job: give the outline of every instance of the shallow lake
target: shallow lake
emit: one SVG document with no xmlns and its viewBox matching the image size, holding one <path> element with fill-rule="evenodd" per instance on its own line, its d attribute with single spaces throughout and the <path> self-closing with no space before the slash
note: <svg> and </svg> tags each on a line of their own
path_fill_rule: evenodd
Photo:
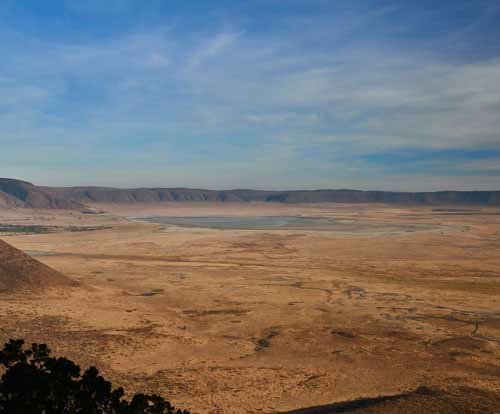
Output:
<svg viewBox="0 0 500 414">
<path fill-rule="evenodd" d="M 258 229 L 314 229 L 316 230 L 327 229 L 335 225 L 336 221 L 333 217 L 312 217 L 290 216 L 247 216 L 243 217 L 227 216 L 201 216 L 197 217 L 148 217 L 141 220 L 145 221 L 178 226 L 183 227 L 190 227 L 220 229 L 241 229 L 245 230 Z"/>
<path fill-rule="evenodd" d="M 134 220 L 188 228 L 202 228 L 226 230 L 298 230 L 321 231 L 330 231 L 348 233 L 369 233 L 373 234 L 410 232 L 442 229 L 444 226 L 412 223 L 395 223 L 341 220 L 337 220 L 333 217 L 282 216 L 187 216 L 179 217 L 155 216 L 157 217 L 130 218 Z"/>
</svg>

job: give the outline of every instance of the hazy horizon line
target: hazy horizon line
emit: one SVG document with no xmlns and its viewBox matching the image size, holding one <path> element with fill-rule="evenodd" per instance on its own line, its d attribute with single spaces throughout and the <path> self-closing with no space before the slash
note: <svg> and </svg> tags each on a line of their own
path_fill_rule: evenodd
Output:
<svg viewBox="0 0 500 414">
<path fill-rule="evenodd" d="M 164 186 L 151 185 L 133 186 L 103 185 L 63 185 L 37 184 L 32 180 L 9 177 L 0 177 L 0 180 L 8 180 L 21 181 L 38 187 L 59 188 L 96 188 L 122 190 L 137 190 L 141 189 L 152 190 L 158 189 L 171 190 L 192 190 L 222 192 L 228 191 L 250 191 L 273 192 L 308 192 L 331 191 L 348 191 L 371 192 L 398 193 L 429 193 L 452 192 L 500 192 L 500 189 L 490 189 L 486 190 L 480 189 L 448 189 L 446 188 L 434 190 L 399 190 L 377 189 L 367 189 L 351 187 L 347 187 L 311 188 L 298 187 L 290 188 L 275 188 L 243 187 L 232 187 L 224 188 L 196 186 L 172 186 L 168 185 Z"/>
</svg>

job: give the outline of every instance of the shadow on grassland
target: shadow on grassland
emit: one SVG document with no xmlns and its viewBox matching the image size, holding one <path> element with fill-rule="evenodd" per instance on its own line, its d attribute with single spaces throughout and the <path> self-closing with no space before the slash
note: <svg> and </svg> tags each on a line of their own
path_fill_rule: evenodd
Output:
<svg viewBox="0 0 500 414">
<path fill-rule="evenodd" d="M 345 413 L 368 414 L 461 414 L 484 413 L 500 413 L 500 396 L 492 392 L 466 387 L 462 387 L 446 391 L 421 387 L 412 392 L 391 396 L 382 396 L 374 398 L 364 398 L 351 401 L 295 410 L 283 414 L 324 414 Z"/>
</svg>

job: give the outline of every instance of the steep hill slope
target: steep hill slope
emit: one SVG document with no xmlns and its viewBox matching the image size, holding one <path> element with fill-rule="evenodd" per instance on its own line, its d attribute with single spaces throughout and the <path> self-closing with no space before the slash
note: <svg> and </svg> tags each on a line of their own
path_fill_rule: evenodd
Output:
<svg viewBox="0 0 500 414">
<path fill-rule="evenodd" d="M 2 191 L 0 191 L 0 208 L 25 207 L 24 206 L 24 202 L 9 194 Z"/>
<path fill-rule="evenodd" d="M 78 209 L 83 207 L 82 205 L 74 201 L 61 198 L 52 195 L 31 183 L 19 180 L 4 178 L 0 178 L 0 205 L 3 205 L 7 207 L 23 207 L 40 208 L 63 209 Z"/>
<path fill-rule="evenodd" d="M 77 286 L 76 282 L 31 257 L 0 239 L 0 293 L 11 292 L 19 290 L 31 290 L 59 286 Z"/>
</svg>

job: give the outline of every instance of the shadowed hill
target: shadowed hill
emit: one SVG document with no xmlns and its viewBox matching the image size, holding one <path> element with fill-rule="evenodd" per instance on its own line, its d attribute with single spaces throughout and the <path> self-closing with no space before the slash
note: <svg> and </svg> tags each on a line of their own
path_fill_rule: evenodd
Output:
<svg viewBox="0 0 500 414">
<path fill-rule="evenodd" d="M 0 206 L 7 207 L 24 207 L 39 208 L 62 209 L 79 209 L 83 207 L 82 205 L 72 200 L 69 200 L 52 195 L 40 188 L 28 182 L 12 179 L 0 178 Z"/>
<path fill-rule="evenodd" d="M 413 392 L 392 396 L 355 400 L 347 402 L 295 410 L 284 414 L 334 414 L 338 413 L 353 414 L 463 414 L 495 413 L 500 412 L 500 395 L 487 391 L 464 387 L 446 391 L 435 390 L 422 387 Z"/>
<path fill-rule="evenodd" d="M 397 192 L 375 191 L 343 190 L 278 191 L 269 191 L 242 189 L 230 190 L 212 190 L 181 188 L 149 188 L 123 189 L 100 187 L 41 187 L 22 181 L 11 179 L 0 179 L 0 189 L 10 200 L 4 199 L 4 204 L 41 208 L 84 208 L 84 204 L 99 203 L 147 203 L 170 202 L 257 202 L 280 203 L 376 203 L 406 205 L 457 205 L 500 206 L 500 191 L 452 191 L 430 192 Z"/>
<path fill-rule="evenodd" d="M 2 191 L 0 191 L 0 208 L 25 207 L 25 203 L 19 199 L 9 194 Z"/>
<path fill-rule="evenodd" d="M 41 289 L 49 287 L 64 286 L 77 286 L 78 283 L 38 261 L 26 254 L 1 240 L 0 241 L 0 292 L 11 292 L 19 290 L 28 290 Z"/>
</svg>

